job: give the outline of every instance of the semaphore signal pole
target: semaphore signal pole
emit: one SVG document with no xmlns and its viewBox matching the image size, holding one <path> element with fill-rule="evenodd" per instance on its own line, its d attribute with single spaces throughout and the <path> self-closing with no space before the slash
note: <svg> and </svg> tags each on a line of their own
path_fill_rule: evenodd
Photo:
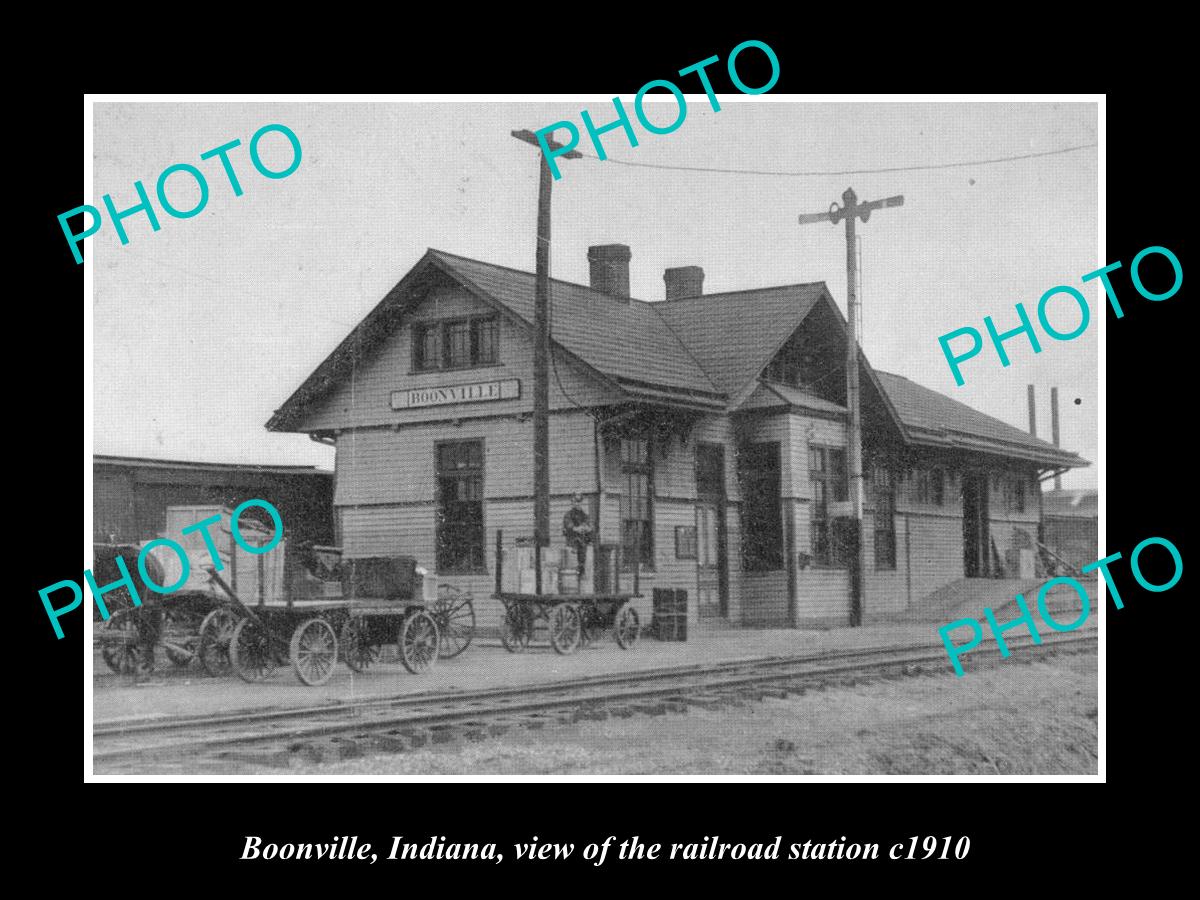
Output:
<svg viewBox="0 0 1200 900">
<path fill-rule="evenodd" d="M 855 252 L 856 245 L 855 220 L 860 217 L 865 224 L 874 209 L 903 206 L 904 198 L 900 195 L 860 204 L 852 188 L 847 188 L 842 197 L 842 207 L 834 202 L 827 213 L 803 214 L 797 219 L 801 225 L 828 221 L 835 225 L 844 218 L 846 225 L 846 258 L 848 294 L 848 325 L 846 367 L 847 405 L 849 410 L 848 457 L 851 499 L 853 507 L 855 550 L 850 570 L 851 596 L 851 626 L 861 626 L 863 617 L 863 514 L 864 500 L 861 439 L 861 411 L 859 381 L 858 298 Z"/>
<path fill-rule="evenodd" d="M 539 596 L 542 592 L 542 548 L 549 546 L 549 438 L 548 417 L 550 336 L 549 311 L 551 224 L 551 194 L 553 179 L 545 152 L 539 152 L 540 170 L 538 198 L 537 235 L 535 279 L 535 329 L 533 414 L 534 513 L 535 590 Z M 510 133 L 517 139 L 541 148 L 537 137 L 529 130 L 515 130 Z M 572 150 L 555 158 L 581 158 L 583 154 Z M 565 146 L 554 141 L 552 132 L 548 137 L 547 144 L 552 150 Z"/>
</svg>

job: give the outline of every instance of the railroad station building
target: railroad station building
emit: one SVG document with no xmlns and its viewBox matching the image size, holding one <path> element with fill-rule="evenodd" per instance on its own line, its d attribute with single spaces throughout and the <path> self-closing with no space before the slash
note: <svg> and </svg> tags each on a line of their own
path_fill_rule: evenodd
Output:
<svg viewBox="0 0 1200 900">
<path fill-rule="evenodd" d="M 653 587 L 686 589 L 689 621 L 711 617 L 746 626 L 825 627 L 850 624 L 845 320 L 823 282 L 714 294 L 703 293 L 703 270 L 695 266 L 666 270 L 664 300 L 647 302 L 629 297 L 630 249 L 622 244 L 590 247 L 590 285 L 552 280 L 552 364 L 550 382 L 551 559 L 563 542 L 560 526 L 574 493 L 582 493 L 600 544 L 620 544 L 626 565 L 638 558 L 646 621 Z M 496 531 L 502 529 L 505 546 L 533 534 L 532 425 L 534 274 L 430 249 L 278 410 L 266 425 L 273 431 L 303 433 L 336 447 L 334 503 L 337 536 L 347 556 L 412 554 L 446 581 L 474 594 L 481 627 L 496 627 L 503 611 L 493 594 Z M 903 377 L 874 370 L 863 356 L 861 367 L 865 508 L 863 621 L 876 621 L 961 578 L 1032 577 L 1041 508 L 1040 478 L 1087 461 Z"/>
</svg>

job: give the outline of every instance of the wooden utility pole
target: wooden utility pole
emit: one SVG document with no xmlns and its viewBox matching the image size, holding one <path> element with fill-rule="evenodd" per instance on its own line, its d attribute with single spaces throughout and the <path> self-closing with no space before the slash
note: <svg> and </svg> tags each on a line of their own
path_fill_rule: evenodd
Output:
<svg viewBox="0 0 1200 900">
<path fill-rule="evenodd" d="M 1054 446 L 1059 448 L 1060 444 L 1059 419 L 1058 392 L 1058 387 L 1052 387 L 1050 396 L 1052 440 Z M 1055 490 L 1061 490 L 1062 485 L 1061 474 L 1055 474 L 1054 479 Z"/>
<path fill-rule="evenodd" d="M 864 501 L 861 435 L 861 411 L 859 381 L 859 342 L 857 333 L 858 309 L 857 272 L 855 262 L 856 234 L 856 217 L 868 222 L 872 210 L 903 205 L 903 196 L 895 196 L 881 200 L 859 203 L 852 187 L 842 194 L 843 206 L 834 202 L 827 213 L 801 214 L 798 219 L 800 225 L 828 221 L 835 225 L 845 219 L 848 304 L 848 332 L 846 362 L 847 405 L 849 410 L 848 457 L 851 499 L 853 507 L 855 545 L 850 572 L 851 594 L 851 626 L 861 626 L 863 618 L 863 513 Z"/>
<path fill-rule="evenodd" d="M 1028 413 L 1029 419 L 1029 432 L 1032 437 L 1037 437 L 1036 416 L 1035 385 L 1028 383 L 1027 390 Z"/>
<path fill-rule="evenodd" d="M 545 153 L 539 152 L 540 174 L 539 178 L 535 280 L 535 325 L 533 419 L 535 589 L 537 594 L 542 594 L 542 548 L 549 546 L 549 381 L 550 325 L 549 316 L 552 176 Z M 540 148 L 536 135 L 528 130 L 513 130 L 511 136 Z M 554 141 L 552 132 L 548 137 L 547 144 L 553 150 L 564 146 Z M 576 151 L 569 151 L 557 158 L 581 158 L 582 154 Z"/>
</svg>

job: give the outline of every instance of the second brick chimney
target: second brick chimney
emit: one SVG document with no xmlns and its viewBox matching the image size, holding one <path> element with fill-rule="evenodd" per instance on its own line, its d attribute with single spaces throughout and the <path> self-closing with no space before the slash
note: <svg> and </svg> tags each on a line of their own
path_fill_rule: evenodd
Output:
<svg viewBox="0 0 1200 900">
<path fill-rule="evenodd" d="M 688 297 L 702 296 L 704 272 L 700 266 L 685 266 L 665 269 L 664 277 L 667 301 Z"/>
<path fill-rule="evenodd" d="M 587 250 L 590 270 L 590 285 L 593 289 L 610 295 L 628 304 L 630 295 L 630 269 L 631 249 L 626 245 L 622 244 L 593 245 Z"/>
</svg>

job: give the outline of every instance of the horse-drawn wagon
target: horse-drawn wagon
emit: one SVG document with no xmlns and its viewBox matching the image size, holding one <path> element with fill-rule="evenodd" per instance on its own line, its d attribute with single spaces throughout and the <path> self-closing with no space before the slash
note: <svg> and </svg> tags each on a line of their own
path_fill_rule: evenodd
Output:
<svg viewBox="0 0 1200 900">
<path fill-rule="evenodd" d="M 438 604 L 436 582 L 409 557 L 379 557 L 339 560 L 337 548 L 303 547 L 286 554 L 284 588 L 252 605 L 242 602 L 215 572 L 212 579 L 227 592 L 239 618 L 229 639 L 229 658 L 233 669 L 245 682 L 261 681 L 279 666 L 290 664 L 301 682 L 315 687 L 329 680 L 339 657 L 354 671 L 363 672 L 380 658 L 384 644 L 396 644 L 400 662 L 415 675 L 428 670 L 439 658 L 440 632 L 431 608 Z"/>
<path fill-rule="evenodd" d="M 443 584 L 405 556 L 342 559 L 342 550 L 283 539 L 274 543 L 270 531 L 257 535 L 251 522 L 242 520 L 243 547 L 233 541 L 228 528 L 214 527 L 212 548 L 201 543 L 203 536 L 193 531 L 183 543 L 191 564 L 183 589 L 169 596 L 143 593 L 140 607 L 130 604 L 114 613 L 100 634 L 101 653 L 112 670 L 127 673 L 146 672 L 152 667 L 155 646 L 163 646 L 174 664 L 185 667 L 195 658 L 210 676 L 233 672 L 248 683 L 263 680 L 279 667 L 290 665 L 302 683 L 319 686 L 329 680 L 339 658 L 355 672 L 363 672 L 381 658 L 384 645 L 395 644 L 400 662 L 412 673 L 424 672 L 440 658 L 451 658 L 463 652 L 472 641 L 476 621 L 472 597 Z M 157 584 L 174 584 L 184 576 L 175 553 L 155 555 L 152 550 L 145 559 Z M 167 511 L 194 521 L 212 509 L 178 506 Z M 128 559 L 136 557 L 138 546 L 126 547 Z"/>
</svg>

